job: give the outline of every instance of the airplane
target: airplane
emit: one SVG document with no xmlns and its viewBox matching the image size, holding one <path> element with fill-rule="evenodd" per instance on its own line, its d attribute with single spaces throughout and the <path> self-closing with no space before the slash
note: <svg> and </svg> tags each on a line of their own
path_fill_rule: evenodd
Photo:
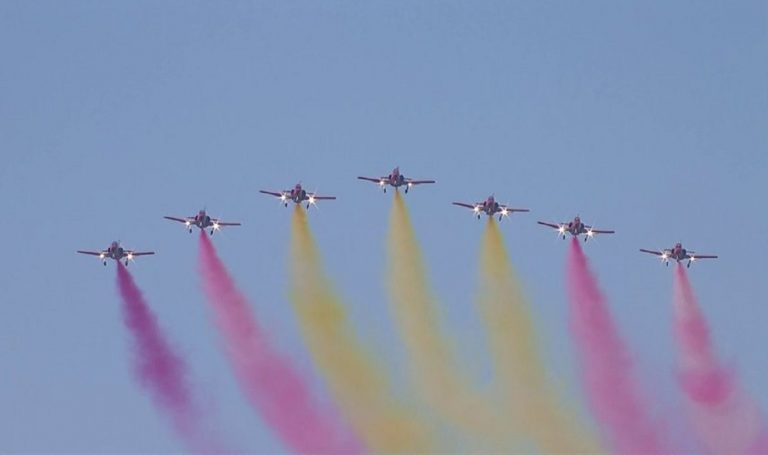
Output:
<svg viewBox="0 0 768 455">
<path fill-rule="evenodd" d="M 261 190 L 258 192 L 279 198 L 286 208 L 290 200 L 297 204 L 301 204 L 303 201 L 307 201 L 306 209 L 309 209 L 311 205 L 315 205 L 317 200 L 335 200 L 336 196 L 317 196 L 316 193 L 308 193 L 299 182 L 291 189 L 280 192 L 276 192 Z"/>
<path fill-rule="evenodd" d="M 454 202 L 451 204 L 472 209 L 479 220 L 483 212 L 490 217 L 494 216 L 497 213 L 499 213 L 499 222 L 504 217 L 514 212 L 528 212 L 531 210 L 527 209 L 511 208 L 508 206 L 500 204 L 496 201 L 493 195 L 491 195 L 484 201 L 471 204 L 459 202 Z"/>
<path fill-rule="evenodd" d="M 77 253 L 89 255 L 98 256 L 102 261 L 105 267 L 106 266 L 108 258 L 118 261 L 125 259 L 124 266 L 128 266 L 130 261 L 134 260 L 134 257 L 148 255 L 155 255 L 154 251 L 146 252 L 137 252 L 133 250 L 128 250 L 123 248 L 118 241 L 113 241 L 106 249 L 98 252 L 77 250 Z"/>
<path fill-rule="evenodd" d="M 386 194 L 387 189 L 387 185 L 397 189 L 401 186 L 405 186 L 405 193 L 407 193 L 412 186 L 423 184 L 431 184 L 435 183 L 435 180 L 416 180 L 406 177 L 400 173 L 399 167 L 395 167 L 389 175 L 376 178 L 370 177 L 359 176 L 358 179 L 363 180 L 370 181 L 378 184 Z"/>
<path fill-rule="evenodd" d="M 241 223 L 237 222 L 223 222 L 218 219 L 209 217 L 205 210 L 200 210 L 196 215 L 184 218 L 173 217 L 169 216 L 164 216 L 164 218 L 170 220 L 182 223 L 187 227 L 189 232 L 192 233 L 192 227 L 195 226 L 202 230 L 211 227 L 210 235 L 212 236 L 214 232 L 219 230 L 224 226 L 241 226 Z"/>
<path fill-rule="evenodd" d="M 577 237 L 582 234 L 585 234 L 584 240 L 585 242 L 596 234 L 613 234 L 616 232 L 612 230 L 599 230 L 595 229 L 591 226 L 585 225 L 581 220 L 579 216 L 577 216 L 571 221 L 557 224 L 540 221 L 537 222 L 538 224 L 556 229 L 559 235 L 564 239 L 566 238 L 566 233 L 570 233 L 573 236 Z"/>
<path fill-rule="evenodd" d="M 678 262 L 688 260 L 686 267 L 689 268 L 694 261 L 701 259 L 716 259 L 719 257 L 715 255 L 700 255 L 691 250 L 687 250 L 683 248 L 681 243 L 677 242 L 673 248 L 669 249 L 665 249 L 658 251 L 644 249 L 640 249 L 641 252 L 652 254 L 660 257 L 667 267 L 670 259 L 676 260 Z"/>
</svg>

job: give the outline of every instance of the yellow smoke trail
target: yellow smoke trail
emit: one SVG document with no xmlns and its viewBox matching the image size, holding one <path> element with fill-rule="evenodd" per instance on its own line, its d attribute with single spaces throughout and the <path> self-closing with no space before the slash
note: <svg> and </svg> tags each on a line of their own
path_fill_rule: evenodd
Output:
<svg viewBox="0 0 768 455">
<path fill-rule="evenodd" d="M 388 244 L 388 256 L 389 262 L 388 285 L 396 321 L 408 353 L 411 378 L 425 403 L 445 419 L 446 423 L 458 428 L 469 438 L 474 450 L 492 451 L 509 450 L 517 446 L 514 435 L 493 404 L 489 395 L 473 389 L 469 380 L 461 371 L 448 342 L 441 334 L 437 304 L 429 289 L 421 255 L 406 206 L 400 193 L 396 191 L 390 217 Z"/>
<path fill-rule="evenodd" d="M 384 453 L 427 453 L 433 450 L 430 428 L 394 397 L 390 385 L 375 361 L 362 347 L 354 332 L 349 326 L 345 309 L 324 274 L 317 249 L 307 223 L 306 212 L 297 204 L 292 218 L 291 269 L 293 275 L 291 297 L 306 343 L 319 370 L 328 383 L 335 400 L 352 425 L 373 452 Z"/>
<path fill-rule="evenodd" d="M 598 453 L 600 449 L 595 440 L 580 423 L 577 415 L 561 403 L 549 382 L 545 368 L 539 356 L 533 324 L 528 306 L 524 298 L 514 270 L 506 253 L 504 242 L 497 223 L 491 218 L 486 226 L 481 248 L 481 272 L 480 295 L 477 302 L 486 324 L 496 372 L 501 379 L 499 385 L 506 394 L 506 404 L 517 427 L 521 429 L 543 453 Z"/>
</svg>

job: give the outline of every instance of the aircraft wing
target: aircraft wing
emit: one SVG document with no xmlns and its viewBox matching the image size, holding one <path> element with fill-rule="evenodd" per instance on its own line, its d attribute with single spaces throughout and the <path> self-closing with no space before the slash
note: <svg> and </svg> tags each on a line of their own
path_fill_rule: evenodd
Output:
<svg viewBox="0 0 768 455">
<path fill-rule="evenodd" d="M 78 250 L 77 253 L 96 256 L 101 256 L 102 254 L 106 254 L 106 252 L 100 252 L 86 251 Z"/>
<path fill-rule="evenodd" d="M 698 255 L 694 254 L 689 256 L 691 256 L 691 258 L 695 258 L 696 260 L 701 259 L 716 259 L 719 257 L 715 255 Z"/>
<path fill-rule="evenodd" d="M 474 210 L 477 206 L 477 204 L 470 204 L 459 202 L 452 202 L 453 205 L 455 205 L 468 208 Z"/>
<path fill-rule="evenodd" d="M 364 180 L 372 182 L 379 184 L 383 181 L 385 181 L 386 183 L 387 177 L 382 177 L 378 178 L 370 177 L 358 176 L 357 178 L 361 180 Z"/>
<path fill-rule="evenodd" d="M 586 226 L 587 230 L 595 234 L 613 234 L 616 232 L 613 230 L 602 230 L 594 229 L 590 226 Z"/>
<path fill-rule="evenodd" d="M 265 194 L 277 197 L 283 197 L 285 193 L 281 192 L 273 192 L 264 190 L 260 190 L 259 192 Z"/>
<path fill-rule="evenodd" d="M 436 183 L 436 181 L 434 180 L 422 180 L 406 179 L 407 184 L 411 185 L 430 184 Z"/>
<path fill-rule="evenodd" d="M 322 196 L 312 195 L 310 196 L 316 200 L 336 200 L 336 197 L 334 196 Z"/>
<path fill-rule="evenodd" d="M 530 212 L 530 209 L 514 208 L 508 207 L 510 206 L 500 205 L 500 208 L 507 211 L 508 212 Z"/>
<path fill-rule="evenodd" d="M 557 224 L 550 223 L 539 221 L 536 222 L 539 224 L 545 226 L 550 227 L 554 229 L 560 229 L 561 225 Z"/>
<path fill-rule="evenodd" d="M 658 256 L 662 256 L 664 253 L 660 251 L 649 250 L 645 249 L 640 249 L 639 251 L 646 253 L 651 254 Z"/>
<path fill-rule="evenodd" d="M 126 254 L 129 254 L 135 257 L 138 256 L 153 255 L 156 253 L 152 251 L 148 252 L 143 252 L 127 251 Z"/>
<path fill-rule="evenodd" d="M 214 220 L 214 222 L 220 226 L 241 226 L 241 223 L 237 222 L 223 222 L 218 220 Z"/>
<path fill-rule="evenodd" d="M 164 216 L 164 218 L 170 220 L 183 223 L 187 223 L 189 220 L 187 219 L 174 217 L 168 216 Z"/>
</svg>

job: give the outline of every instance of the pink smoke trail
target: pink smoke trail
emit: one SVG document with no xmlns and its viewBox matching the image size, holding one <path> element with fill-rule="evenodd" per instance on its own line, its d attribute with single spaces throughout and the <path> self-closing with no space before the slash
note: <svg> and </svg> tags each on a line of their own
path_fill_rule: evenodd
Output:
<svg viewBox="0 0 768 455">
<path fill-rule="evenodd" d="M 289 362 L 271 348 L 264 332 L 253 315 L 246 299 L 239 291 L 217 254 L 210 239 L 201 230 L 200 241 L 200 269 L 208 302 L 214 312 L 217 324 L 226 344 L 226 348 L 237 377 L 252 404 L 290 449 L 298 453 L 315 454 L 323 453 L 336 454 L 362 453 L 364 449 L 335 410 L 323 409 L 316 403 L 308 386 Z"/>
<path fill-rule="evenodd" d="M 214 442 L 210 435 L 205 435 L 200 412 L 195 405 L 186 376 L 186 366 L 184 362 L 167 341 L 153 314 L 144 299 L 141 291 L 124 265 L 117 261 L 117 284 L 123 303 L 123 316 L 125 325 L 129 328 L 134 338 L 135 346 L 135 370 L 140 383 L 150 391 L 156 404 L 169 416 L 175 429 L 191 452 L 224 453 L 221 445 Z"/>
<path fill-rule="evenodd" d="M 702 439 L 714 453 L 768 453 L 768 440 L 766 440 L 765 427 L 758 410 L 744 394 L 734 379 L 733 374 L 721 365 L 714 351 L 706 321 L 701 311 L 684 267 L 678 263 L 675 273 L 674 286 L 674 317 L 675 331 L 680 353 L 679 363 L 681 385 L 689 401 L 694 425 Z"/>
<path fill-rule="evenodd" d="M 567 284 L 571 318 L 570 324 L 580 362 L 582 378 L 586 388 L 589 406 L 599 422 L 607 443 L 616 453 L 629 454 L 656 454 L 669 452 L 660 439 L 660 432 L 648 414 L 647 406 L 637 390 L 632 371 L 633 362 L 618 333 L 596 279 L 592 274 L 577 238 L 573 238 L 569 249 L 567 261 Z"/>
</svg>

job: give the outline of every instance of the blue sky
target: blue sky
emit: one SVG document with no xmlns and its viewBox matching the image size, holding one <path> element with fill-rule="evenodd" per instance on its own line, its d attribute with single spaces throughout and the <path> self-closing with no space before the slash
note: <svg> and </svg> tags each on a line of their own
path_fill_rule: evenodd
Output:
<svg viewBox="0 0 768 455">
<path fill-rule="evenodd" d="M 286 188 L 300 179 L 308 188 L 340 197 L 311 214 L 311 222 L 328 268 L 366 344 L 393 366 L 403 361 L 389 317 L 384 287 L 386 227 L 391 196 L 354 179 L 357 175 L 383 174 L 398 164 L 407 176 L 438 179 L 438 184 L 413 191 L 406 197 L 447 322 L 464 356 L 482 349 L 483 333 L 472 308 L 481 224 L 449 202 L 479 200 L 494 192 L 502 202 L 533 209 L 503 225 L 509 251 L 531 298 L 548 360 L 573 397 L 581 397 L 569 344 L 563 274 L 566 244 L 534 223 L 539 219 L 559 221 L 579 214 L 589 223 L 619 231 L 586 246 L 621 329 L 639 362 L 642 375 L 662 402 L 675 393 L 670 272 L 637 248 L 660 248 L 679 241 L 698 251 L 720 254 L 721 260 L 699 264 L 690 272 L 723 358 L 739 372 L 748 391 L 768 410 L 766 334 L 768 284 L 761 263 L 766 251 L 764 194 L 768 175 L 768 34 L 765 2 L 298 2 L 0 2 L 0 202 L 7 221 L 0 276 L 0 452 L 178 451 L 180 446 L 130 372 L 129 341 L 120 318 L 113 268 L 74 254 L 75 249 L 98 249 L 119 238 L 129 247 L 155 249 L 159 255 L 141 260 L 131 269 L 170 337 L 189 359 L 191 374 L 225 434 L 244 450 L 273 451 L 283 449 L 239 393 L 205 308 L 196 276 L 196 240 L 161 216 L 191 214 L 205 205 L 213 215 L 244 222 L 214 241 L 277 343 L 311 377 L 315 377 L 286 298 L 289 213 L 257 190 Z"/>
</svg>

